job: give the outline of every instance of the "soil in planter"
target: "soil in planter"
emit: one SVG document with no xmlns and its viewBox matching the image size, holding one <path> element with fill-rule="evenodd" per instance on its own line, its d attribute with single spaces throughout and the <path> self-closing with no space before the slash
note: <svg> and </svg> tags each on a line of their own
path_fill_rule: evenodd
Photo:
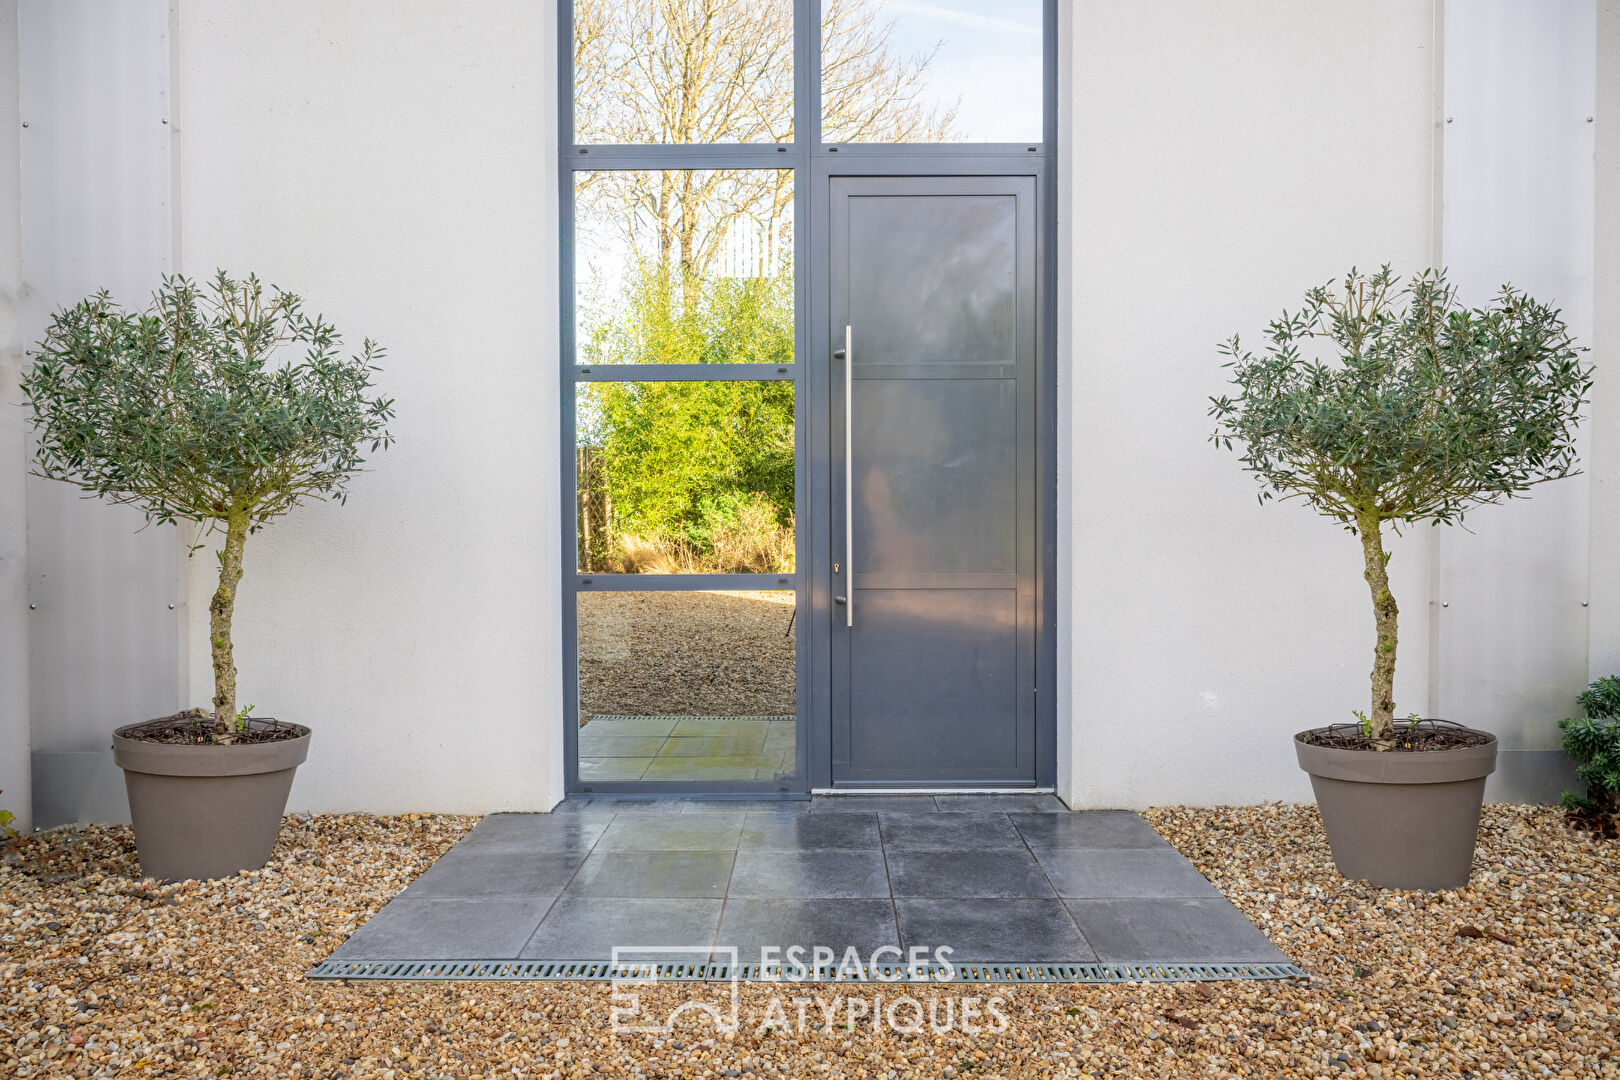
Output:
<svg viewBox="0 0 1620 1080">
<path fill-rule="evenodd" d="M 1311 745 L 1327 748 L 1376 752 L 1422 752 L 1452 750 L 1485 745 L 1491 740 L 1487 734 L 1444 721 L 1420 720 L 1407 724 L 1397 724 L 1395 739 L 1390 742 L 1368 738 L 1357 724 L 1339 724 L 1309 731 L 1306 741 Z"/>
<path fill-rule="evenodd" d="M 216 741 L 213 714 L 200 709 L 188 709 L 168 717 L 156 719 L 122 732 L 123 737 L 142 742 L 175 745 L 258 744 L 292 740 L 308 734 L 308 729 L 298 725 L 283 723 L 272 718 L 249 718 L 244 729 L 230 732 L 227 739 Z"/>
</svg>

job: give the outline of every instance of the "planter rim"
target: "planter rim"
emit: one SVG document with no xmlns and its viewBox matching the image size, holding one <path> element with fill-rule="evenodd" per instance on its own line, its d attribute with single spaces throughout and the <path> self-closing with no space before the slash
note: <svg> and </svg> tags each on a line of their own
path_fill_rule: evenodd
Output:
<svg viewBox="0 0 1620 1080">
<path fill-rule="evenodd" d="M 302 733 L 294 738 L 272 742 L 231 745 L 203 744 L 199 745 L 151 743 L 127 737 L 125 733 L 151 721 L 121 726 L 113 732 L 112 747 L 116 764 L 127 771 L 164 776 L 216 777 L 249 775 L 293 769 L 306 760 L 311 736 L 310 728 L 302 725 L 293 726 Z"/>
<path fill-rule="evenodd" d="M 1293 739 L 1299 766 L 1307 773 L 1324 778 L 1367 783 L 1406 784 L 1450 783 L 1481 778 L 1495 771 L 1499 739 L 1491 733 L 1472 728 L 1462 729 L 1485 736 L 1487 741 L 1481 745 L 1434 751 L 1380 751 L 1318 746 L 1304 741 L 1306 737 L 1324 729 L 1316 728 L 1296 733 Z"/>
</svg>

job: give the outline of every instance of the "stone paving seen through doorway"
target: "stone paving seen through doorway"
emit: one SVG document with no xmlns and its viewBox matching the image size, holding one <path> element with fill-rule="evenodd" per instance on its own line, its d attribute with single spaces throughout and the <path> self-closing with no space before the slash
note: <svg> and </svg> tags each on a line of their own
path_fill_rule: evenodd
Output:
<svg viewBox="0 0 1620 1080">
<path fill-rule="evenodd" d="M 1286 964 L 1288 958 L 1136 814 L 1124 811 L 1070 812 L 1052 796 L 903 796 L 826 796 L 799 802 L 599 799 L 567 801 L 550 814 L 499 814 L 488 817 L 335 951 L 333 960 L 609 960 L 614 946 L 636 948 L 636 959 L 692 963 L 695 950 L 757 964 L 763 948 L 828 947 L 841 957 L 850 946 L 867 958 L 878 948 L 950 947 L 952 961 L 993 963 Z"/>
<path fill-rule="evenodd" d="M 658 716 L 598 715 L 579 730 L 579 768 L 581 781 L 674 780 L 771 780 L 793 773 L 796 760 L 796 723 L 794 715 L 736 716 Z"/>
</svg>

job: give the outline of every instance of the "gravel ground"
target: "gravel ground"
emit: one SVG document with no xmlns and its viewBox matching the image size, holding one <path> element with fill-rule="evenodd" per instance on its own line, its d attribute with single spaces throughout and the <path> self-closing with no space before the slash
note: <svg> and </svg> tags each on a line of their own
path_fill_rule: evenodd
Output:
<svg viewBox="0 0 1620 1080">
<path fill-rule="evenodd" d="M 669 1036 L 611 1034 L 609 986 L 602 984 L 315 984 L 300 977 L 469 828 L 474 819 L 426 816 L 289 819 L 268 869 L 219 882 L 163 885 L 137 880 L 128 829 L 96 828 L 29 839 L 18 865 L 0 866 L 0 1076 L 431 1077 L 439 1076 L 848 1078 L 1114 1076 L 1620 1077 L 1619 847 L 1569 829 L 1555 809 L 1488 806 L 1474 882 L 1465 891 L 1431 896 L 1377 890 L 1336 878 L 1312 807 L 1271 806 L 1239 809 L 1159 809 L 1145 816 L 1314 976 L 1308 982 L 1038 987 L 982 986 L 913 993 L 924 1001 L 950 993 L 1000 996 L 1005 1032 L 875 1033 L 868 1018 L 846 1029 L 847 1003 L 838 1003 L 835 1021 L 798 1031 L 789 991 L 785 1023 L 762 1025 L 774 987 L 743 986 L 740 1031 L 718 1038 L 707 1020 L 684 1022 Z M 681 987 L 658 987 L 642 996 L 649 1009 L 666 1008 L 686 997 Z M 843 988 L 847 994 L 898 993 L 897 987 Z"/>
<path fill-rule="evenodd" d="M 791 592 L 718 591 L 662 592 L 612 592 L 579 595 L 579 670 L 582 725 L 596 715 L 705 715 L 724 716 L 791 715 L 795 713 L 795 636 L 788 632 L 795 598 Z"/>
</svg>

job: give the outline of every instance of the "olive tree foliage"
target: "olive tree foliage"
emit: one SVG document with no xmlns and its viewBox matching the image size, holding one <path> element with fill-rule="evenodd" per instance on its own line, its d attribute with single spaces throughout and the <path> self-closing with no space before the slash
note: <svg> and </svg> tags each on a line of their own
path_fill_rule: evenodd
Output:
<svg viewBox="0 0 1620 1080">
<path fill-rule="evenodd" d="M 1383 526 L 1459 523 L 1472 508 L 1523 497 L 1537 484 L 1575 474 L 1577 463 L 1576 431 L 1593 379 L 1557 310 L 1507 286 L 1485 308 L 1464 308 L 1441 272 L 1425 271 L 1403 285 L 1387 265 L 1371 276 L 1353 270 L 1341 281 L 1310 289 L 1302 308 L 1271 323 L 1264 349 L 1252 354 L 1234 337 L 1222 347 L 1237 392 L 1211 399 L 1215 443 L 1239 450 L 1241 463 L 1261 483 L 1260 500 L 1299 498 L 1360 537 L 1376 625 L 1371 708 L 1364 722 L 1375 743 L 1386 744 L 1395 736 L 1393 686 L 1398 638 L 1398 607 L 1389 587 Z"/>
<path fill-rule="evenodd" d="M 215 682 L 215 736 L 226 740 L 239 724 L 231 629 L 246 537 L 307 499 L 345 501 L 348 482 L 366 462 L 363 454 L 384 449 L 393 441 L 386 424 L 394 414 L 392 400 L 372 395 L 372 375 L 384 349 L 367 339 L 358 355 L 340 356 L 340 334 L 325 319 L 305 315 L 300 297 L 249 278 L 238 282 L 221 271 L 205 286 L 181 276 L 166 277 L 147 311 L 126 311 L 104 291 L 54 315 L 22 388 L 37 437 L 36 474 L 76 484 L 90 496 L 137 507 L 151 524 L 198 523 L 205 531 L 224 530 L 218 587 L 210 604 L 210 636 Z M 287 357 L 286 347 L 302 347 L 302 356 Z"/>
</svg>

